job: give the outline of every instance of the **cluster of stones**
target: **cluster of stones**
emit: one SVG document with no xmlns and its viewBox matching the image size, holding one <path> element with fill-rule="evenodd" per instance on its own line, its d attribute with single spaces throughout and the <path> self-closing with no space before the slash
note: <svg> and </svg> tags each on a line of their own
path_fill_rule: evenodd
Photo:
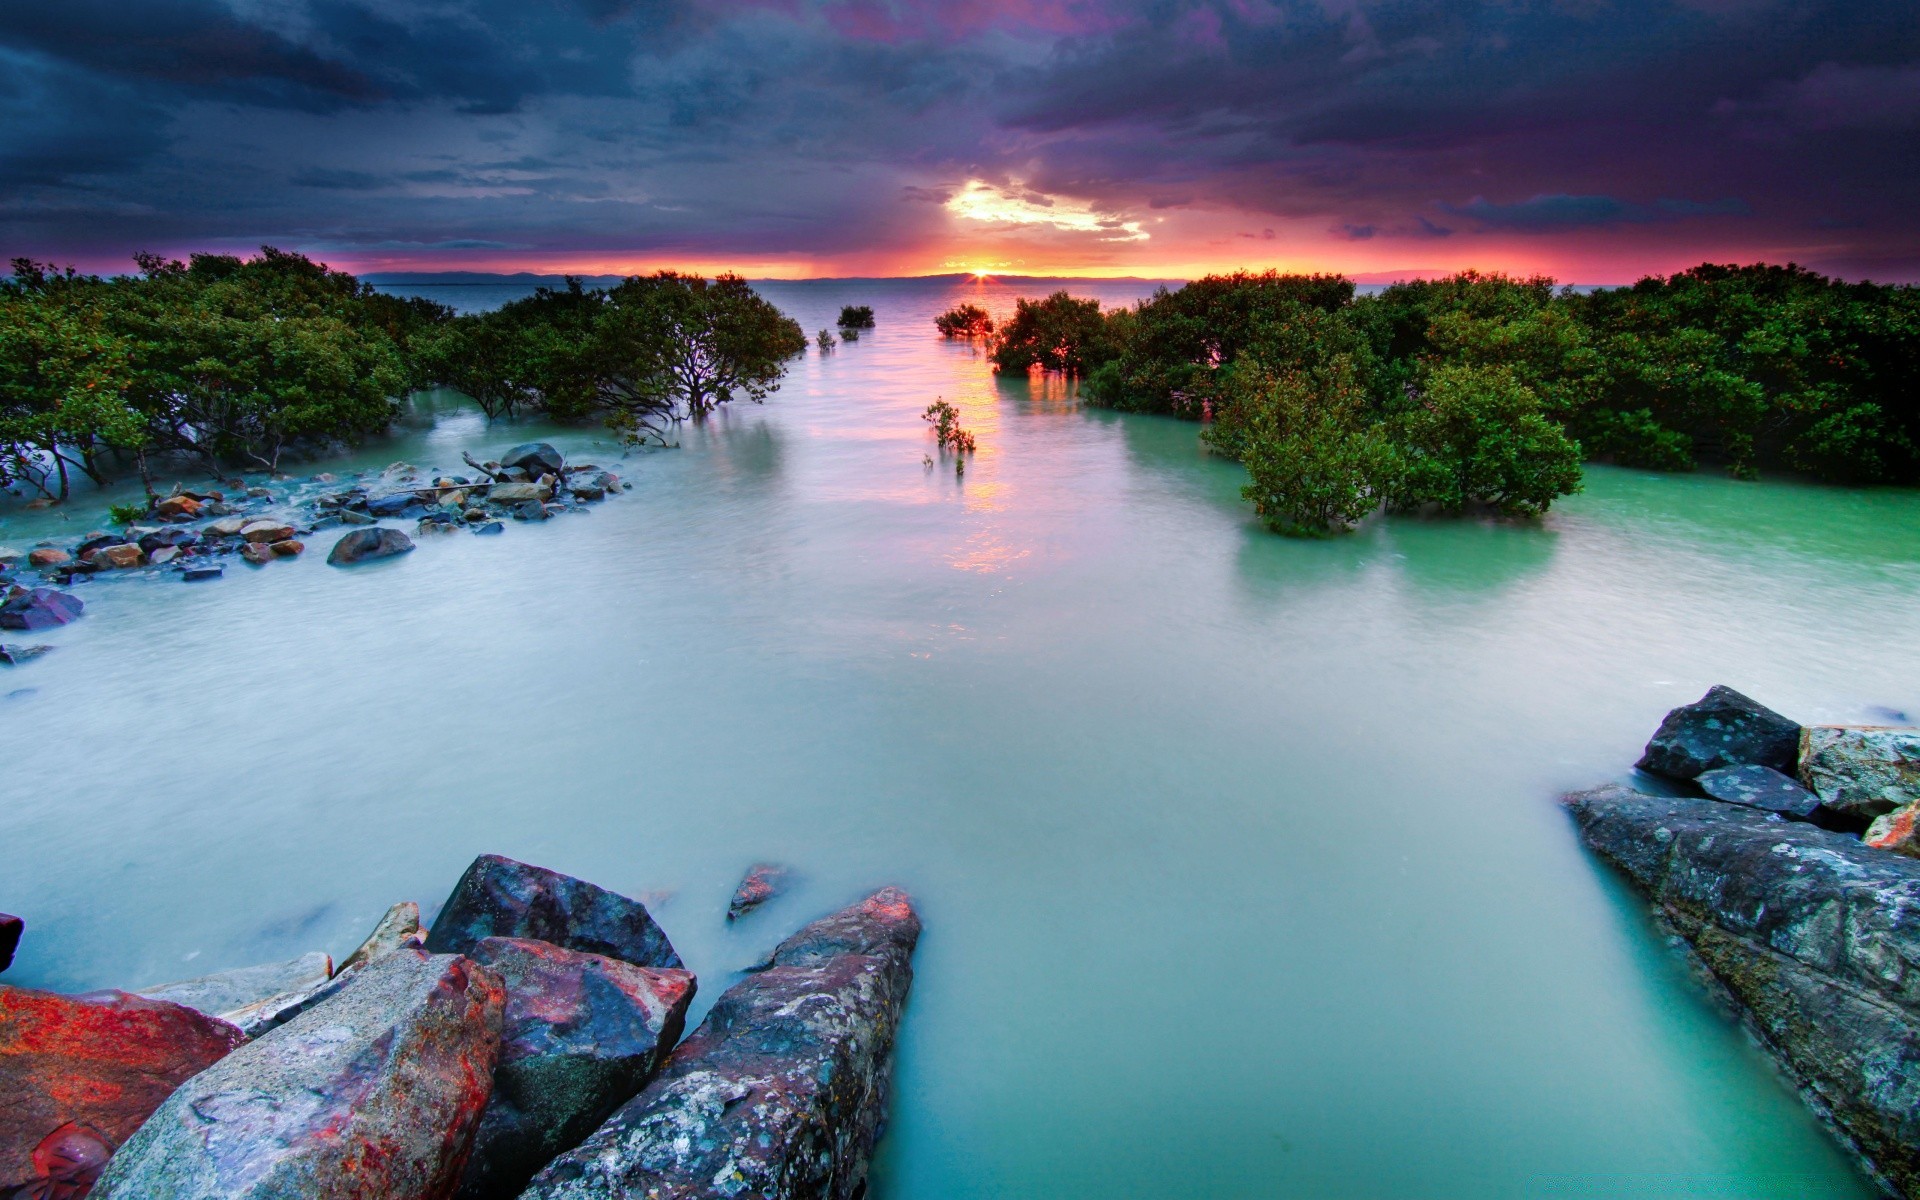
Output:
<svg viewBox="0 0 1920 1200">
<path fill-rule="evenodd" d="M 140 990 L 68 996 L 0 985 L 0 1195 L 109 1200 L 334 1197 L 386 1200 L 735 1197 L 857 1199 L 885 1116 L 893 1044 L 908 992 L 920 924 L 907 895 L 891 887 L 801 929 L 724 994 L 698 1030 L 680 1040 L 696 981 L 642 903 L 577 879 L 489 854 L 474 861 L 428 931 L 413 904 L 395 905 L 361 947 L 336 966 L 323 954 Z"/>
<path fill-rule="evenodd" d="M 1920 728 L 1880 726 L 1801 726 L 1729 688 L 1716 686 L 1699 702 L 1670 711 L 1638 764 L 1686 795 L 1657 795 L 1616 784 L 1563 797 L 1588 847 L 1623 871 L 1653 902 L 1657 917 L 1683 939 L 1698 964 L 1800 1086 L 1805 1097 L 1881 1183 L 1900 1196 L 1920 1197 L 1920 847 L 1912 833 L 1920 797 Z"/>
<path fill-rule="evenodd" d="M 626 487 L 614 474 L 591 464 L 568 466 L 559 451 L 547 443 L 527 443 L 508 450 L 498 461 L 471 462 L 477 477 L 432 474 L 431 483 L 409 464 L 395 463 L 370 483 L 323 491 L 296 504 L 277 506 L 271 490 L 257 486 L 233 493 L 179 489 L 153 505 L 150 524 L 133 524 L 118 533 L 95 531 L 70 547 L 43 543 L 20 555 L 0 551 L 0 630 L 43 630 L 78 619 L 85 603 L 64 588 L 92 575 L 162 569 L 192 583 L 223 576 L 222 559 L 234 554 L 255 567 L 303 554 L 307 538 L 332 527 L 352 527 L 332 545 L 327 562 L 341 566 L 408 553 L 416 544 L 403 529 L 378 524 L 382 519 L 413 519 L 415 538 L 467 530 L 479 536 L 502 533 L 504 517 L 529 522 L 580 510 Z M 45 645 L 0 644 L 0 665 L 15 665 L 48 652 Z M 324 486 L 339 482 L 332 474 L 320 474 L 312 482 Z M 39 577 L 39 585 L 15 581 L 15 573 Z"/>
</svg>

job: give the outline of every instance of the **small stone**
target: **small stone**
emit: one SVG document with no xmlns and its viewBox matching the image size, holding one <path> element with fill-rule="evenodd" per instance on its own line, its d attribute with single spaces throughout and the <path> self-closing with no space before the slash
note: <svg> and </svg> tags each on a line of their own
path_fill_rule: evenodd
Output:
<svg viewBox="0 0 1920 1200">
<path fill-rule="evenodd" d="M 178 547 L 170 546 L 165 546 L 156 550 L 150 555 L 148 560 L 150 565 L 164 565 L 180 556 L 181 551 Z"/>
<path fill-rule="evenodd" d="M 519 505 L 528 502 L 543 502 L 551 498 L 552 489 L 542 484 L 528 482 L 496 484 L 489 491 L 488 498 L 491 502 L 505 506 Z"/>
<path fill-rule="evenodd" d="M 69 564 L 73 561 L 72 556 L 64 550 L 53 548 L 40 548 L 29 551 L 27 558 L 29 566 L 38 568 L 55 567 Z"/>
<path fill-rule="evenodd" d="M 785 866 L 769 863 L 758 863 L 751 867 L 738 885 L 727 910 L 727 921 L 734 921 L 779 894 L 783 889 L 789 873 Z"/>
<path fill-rule="evenodd" d="M 47 645 L 13 645 L 0 645 L 0 665 L 11 666 L 20 665 L 51 652 L 54 647 Z"/>
<path fill-rule="evenodd" d="M 515 520 L 546 520 L 550 515 L 545 505 L 533 500 L 529 500 L 514 507 L 512 514 Z"/>
<path fill-rule="evenodd" d="M 147 558 L 138 545 L 134 543 L 121 543 L 96 548 L 88 559 L 96 570 L 117 569 L 127 569 L 143 565 Z"/>
<path fill-rule="evenodd" d="M 416 530 L 416 536 L 429 536 L 450 534 L 456 532 L 460 527 L 449 520 L 429 518 L 424 518 L 417 523 Z"/>
<path fill-rule="evenodd" d="M 1695 783 L 1710 796 L 1719 800 L 1774 812 L 1804 820 L 1809 818 L 1820 803 L 1819 798 L 1804 788 L 1794 779 L 1768 767 L 1752 763 L 1706 771 L 1695 778 Z"/>
<path fill-rule="evenodd" d="M 138 545 L 151 557 L 159 550 L 170 547 L 178 548 L 194 544 L 199 540 L 197 535 L 189 530 L 178 528 L 169 528 L 148 533 L 138 539 Z"/>
<path fill-rule="evenodd" d="M 240 536 L 249 542 L 258 543 L 274 543 L 292 538 L 296 532 L 293 526 L 281 522 L 269 520 L 258 520 L 249 523 L 241 529 Z"/>
<path fill-rule="evenodd" d="M 264 543 L 248 542 L 240 548 L 240 555 L 248 563 L 257 566 L 264 565 L 273 560 L 276 556 L 270 546 Z"/>
<path fill-rule="evenodd" d="M 248 487 L 245 494 L 248 499 L 273 500 L 272 494 L 267 488 L 261 487 Z"/>
<path fill-rule="evenodd" d="M 1800 777 L 1827 810 L 1855 820 L 1869 821 L 1920 800 L 1920 729 L 1904 727 L 1846 726 L 1809 726 L 1800 739 Z"/>
<path fill-rule="evenodd" d="M 496 535 L 504 532 L 504 526 L 502 522 L 496 520 L 481 524 L 472 528 L 472 532 L 476 535 Z"/>
<path fill-rule="evenodd" d="M 295 539 L 289 539 L 271 543 L 268 548 L 277 557 L 296 557 L 304 551 L 305 547 L 303 542 Z"/>
<path fill-rule="evenodd" d="M 344 524 L 356 526 L 364 526 L 376 524 L 376 519 L 369 514 L 352 509 L 343 509 L 338 512 L 338 519 Z"/>
<path fill-rule="evenodd" d="M 246 517 L 224 517 L 211 523 L 203 531 L 206 536 L 226 538 L 238 536 L 250 522 Z"/>
<path fill-rule="evenodd" d="M 22 918 L 10 914 L 0 913 L 0 972 L 4 972 L 11 966 L 24 931 L 24 922 Z"/>
<path fill-rule="evenodd" d="M 415 549 L 414 542 L 401 531 L 382 527 L 371 527 L 354 530 L 342 536 L 334 545 L 328 556 L 329 564 L 339 566 L 404 554 Z"/>
<path fill-rule="evenodd" d="M 336 482 L 338 477 L 335 474 L 327 472 L 322 472 L 312 477 L 312 481 L 316 483 L 329 484 Z"/>
<path fill-rule="evenodd" d="M 190 566 L 182 572 L 182 580 L 188 582 L 193 582 L 220 579 L 223 575 L 223 568 L 217 565 Z"/>
<path fill-rule="evenodd" d="M 485 522 L 488 518 L 488 514 L 485 509 L 477 507 L 469 507 L 462 514 L 465 520 L 470 523 Z"/>
</svg>

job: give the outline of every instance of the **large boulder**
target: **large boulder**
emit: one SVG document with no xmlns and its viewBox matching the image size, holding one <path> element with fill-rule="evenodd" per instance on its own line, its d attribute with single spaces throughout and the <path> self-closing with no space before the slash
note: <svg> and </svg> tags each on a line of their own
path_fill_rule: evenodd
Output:
<svg viewBox="0 0 1920 1200">
<path fill-rule="evenodd" d="M 694 989 L 693 975 L 683 970 L 642 968 L 605 956 L 568 950 L 540 941 L 491 937 L 477 944 L 471 957 L 500 973 L 507 995 L 501 1054 L 494 1076 L 494 1092 L 479 1127 L 459 1193 L 466 1200 L 514 1198 L 551 1158 L 573 1147 L 650 1080 L 680 1037 Z"/>
<path fill-rule="evenodd" d="M 255 1040 L 180 1087 L 117 1153 L 94 1193 L 101 1200 L 445 1200 L 457 1183 L 488 1096 L 499 1047 L 504 991 L 495 973 L 464 958 L 402 951 L 373 964 L 328 1003 Z"/>
<path fill-rule="evenodd" d="M 278 995 L 310 988 L 332 977 L 332 960 L 326 953 L 315 951 L 287 961 L 239 968 L 192 979 L 137 989 L 138 993 L 151 999 L 168 1000 L 232 1022 L 232 1013 Z"/>
<path fill-rule="evenodd" d="M 499 461 L 503 468 L 519 468 L 527 472 L 529 478 L 536 479 L 545 474 L 560 476 L 564 468 L 564 458 L 556 448 L 547 443 L 529 443 L 516 446 L 506 451 Z"/>
<path fill-rule="evenodd" d="M 32 631 L 63 625 L 78 619 L 84 611 L 84 602 L 71 594 L 48 588 L 27 589 L 16 587 L 7 592 L 4 602 L 0 602 L 0 629 Z"/>
<path fill-rule="evenodd" d="M 724 993 L 701 1027 L 674 1051 L 661 1075 L 582 1143 L 537 1175 L 522 1200 L 583 1200 L 622 1197 L 675 1200 L 722 1196 L 777 1200 L 854 1200 L 865 1195 L 868 1161 L 885 1119 L 893 1044 L 911 982 L 910 958 L 921 927 L 907 896 L 885 888 L 861 903 L 807 927 L 778 946 L 769 964 Z"/>
<path fill-rule="evenodd" d="M 73 996 L 0 985 L 0 1195 L 67 1196 L 83 1196 L 106 1156 L 135 1132 L 176 1087 L 231 1053 L 244 1039 L 239 1029 L 187 1007 L 116 991 Z"/>
<path fill-rule="evenodd" d="M 1818 796 L 1825 809 L 1858 821 L 1870 821 L 1920 800 L 1920 729 L 1902 727 L 1842 726 L 1811 726 L 1802 731 L 1799 746 L 1801 780 Z"/>
<path fill-rule="evenodd" d="M 1860 1153 L 1905 1195 L 1920 1195 L 1920 861 L 1883 852 L 1844 834 L 1715 800 L 1650 796 L 1615 785 L 1565 797 L 1586 845 L 1624 871 L 1652 899 L 1661 917 L 1686 939 L 1701 962 L 1742 1008 L 1754 1029 Z"/>
<path fill-rule="evenodd" d="M 382 527 L 360 527 L 342 536 L 334 545 L 327 560 L 330 565 L 346 565 L 404 554 L 414 549 L 414 542 L 399 530 Z"/>
<path fill-rule="evenodd" d="M 462 875 L 434 922 L 426 941 L 427 950 L 437 953 L 470 953 L 481 940 L 492 937 L 541 940 L 569 949 L 604 955 L 645 967 L 676 968 L 683 965 L 668 939 L 641 903 L 570 876 L 496 855 L 481 855 Z"/>
<path fill-rule="evenodd" d="M 1799 725 L 1726 686 L 1714 685 L 1700 701 L 1670 710 L 1636 766 L 1674 779 L 1691 780 L 1703 772 L 1727 766 L 1758 764 L 1789 773 L 1794 770 L 1800 731 Z"/>
</svg>

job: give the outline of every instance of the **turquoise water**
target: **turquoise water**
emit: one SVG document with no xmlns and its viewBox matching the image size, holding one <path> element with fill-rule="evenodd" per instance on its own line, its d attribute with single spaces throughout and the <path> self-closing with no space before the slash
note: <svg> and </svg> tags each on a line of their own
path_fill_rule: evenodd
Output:
<svg viewBox="0 0 1920 1200">
<path fill-rule="evenodd" d="M 1082 409 L 1061 385 L 995 380 L 976 353 L 934 337 L 929 320 L 970 284 L 768 285 L 811 333 L 849 301 L 874 304 L 880 328 L 825 358 L 811 352 L 773 399 L 684 431 L 684 447 L 617 463 L 635 489 L 586 516 L 426 543 L 405 559 L 344 573 L 310 555 L 203 586 L 125 578 L 86 584 L 87 619 L 43 636 L 58 652 L 0 677 L 5 802 L 0 804 L 0 906 L 30 921 L 10 982 L 70 989 L 137 985 L 322 948 L 344 955 L 392 900 L 438 901 L 475 852 L 506 852 L 647 898 L 712 997 L 788 929 L 883 882 L 910 887 L 927 920 L 876 1193 L 885 1197 L 1859 1197 L 1869 1189 L 1761 1056 L 1700 996 L 1630 894 L 1580 850 L 1553 795 L 1622 775 L 1664 710 L 1726 681 L 1805 721 L 1920 709 L 1920 495 L 1598 470 L 1540 526 L 1394 519 L 1323 544 L 1270 537 L 1238 499 L 1239 469 L 1201 454 L 1192 425 Z M 443 395 L 356 463 L 442 465 L 537 434 L 604 464 L 619 453 L 590 432 L 497 427 Z M 798 868 L 796 890 L 731 929 L 722 914 L 741 870 L 764 857 Z M 956 404 L 981 447 L 962 479 L 936 464 L 920 410 L 939 395 Z M 0 544 L 83 530 L 102 516 L 104 497 L 70 514 L 4 512 Z"/>
</svg>

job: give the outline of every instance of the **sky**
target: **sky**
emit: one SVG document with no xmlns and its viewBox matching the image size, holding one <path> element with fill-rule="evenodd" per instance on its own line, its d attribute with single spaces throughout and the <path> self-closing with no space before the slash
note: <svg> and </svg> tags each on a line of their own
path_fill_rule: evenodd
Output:
<svg viewBox="0 0 1920 1200">
<path fill-rule="evenodd" d="M 268 243 L 360 272 L 461 270 L 626 273 L 671 268 L 777 277 L 984 273 L 1175 278 L 1240 267 L 1341 271 L 1367 282 L 1471 267 L 1611 284 L 1709 261 L 1793 261 L 1848 278 L 1920 281 L 1920 7 L 1915 0 L 1508 0 L 1489 4 L 1352 0 L 212 0 L 0 0 L 0 255 L 123 270 L 133 252 L 243 251 Z"/>
</svg>

